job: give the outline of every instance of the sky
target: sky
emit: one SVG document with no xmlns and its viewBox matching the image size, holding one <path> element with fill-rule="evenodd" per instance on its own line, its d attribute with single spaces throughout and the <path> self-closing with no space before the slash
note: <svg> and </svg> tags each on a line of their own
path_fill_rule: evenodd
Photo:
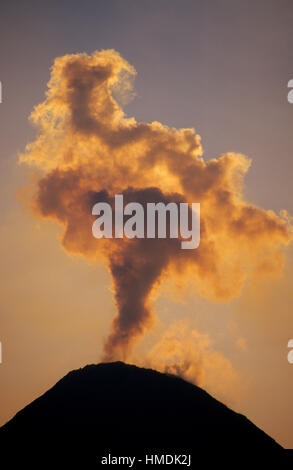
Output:
<svg viewBox="0 0 293 470">
<path fill-rule="evenodd" d="M 30 152 L 26 152 L 26 162 L 18 164 L 19 154 L 25 154 L 25 146 L 30 142 L 36 142 L 40 131 L 28 119 L 35 106 L 43 102 L 54 60 L 67 54 L 76 54 L 113 49 L 136 70 L 134 85 L 135 96 L 125 102 L 121 93 L 116 97 L 128 117 L 135 117 L 137 129 L 143 123 L 159 122 L 171 128 L 193 128 L 202 138 L 203 158 L 206 163 L 228 152 L 241 153 L 251 159 L 251 166 L 245 175 L 242 196 L 246 203 L 278 214 L 283 209 L 292 215 L 292 134 L 293 105 L 287 102 L 288 82 L 292 77 L 292 33 L 293 8 L 291 1 L 178 1 L 108 1 L 2 2 L 0 18 L 0 79 L 4 92 L 0 106 L 1 224 L 1 303 L 0 336 L 3 358 L 0 367 L 0 424 L 5 422 L 21 408 L 45 391 L 70 370 L 101 360 L 116 309 L 111 274 L 103 262 L 88 256 L 76 256 L 76 249 L 63 244 L 63 227 L 44 218 L 44 203 L 34 215 L 21 195 L 23 189 L 42 180 L 41 168 L 28 166 Z M 292 293 L 293 252 L 290 246 L 282 248 L 284 266 L 280 268 L 273 241 L 260 238 L 256 254 L 271 262 L 270 273 L 250 273 L 238 292 L 225 297 L 210 295 L 186 281 L 190 273 L 166 276 L 151 297 L 154 321 L 137 340 L 127 360 L 141 365 L 181 372 L 186 359 L 189 365 L 183 372 L 187 379 L 195 381 L 229 406 L 245 415 L 284 446 L 292 448 L 293 388 L 293 366 L 287 361 L 288 339 L 293 338 Z M 239 232 L 239 241 L 226 236 L 223 256 L 233 243 L 244 254 L 247 242 Z M 168 190 L 169 180 L 163 178 L 159 184 L 162 191 Z M 138 177 L 143 181 L 153 175 L 145 169 Z M 219 286 L 228 274 L 224 268 L 219 275 Z M 73 135 L 69 128 L 65 128 L 67 145 Z M 82 73 L 84 63 L 79 59 Z M 145 126 L 152 133 L 153 127 Z"/>
</svg>

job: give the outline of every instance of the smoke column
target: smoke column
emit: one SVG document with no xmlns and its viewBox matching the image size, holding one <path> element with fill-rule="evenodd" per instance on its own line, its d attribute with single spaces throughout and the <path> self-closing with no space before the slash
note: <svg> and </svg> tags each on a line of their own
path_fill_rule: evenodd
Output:
<svg viewBox="0 0 293 470">
<path fill-rule="evenodd" d="M 104 50 L 90 55 L 85 54 L 67 55 L 56 59 L 53 65 L 45 101 L 35 107 L 30 119 L 38 129 L 37 137 L 20 156 L 20 161 L 38 169 L 39 180 L 23 195 L 36 216 L 56 221 L 64 227 L 62 246 L 68 253 L 80 255 L 88 259 L 106 264 L 112 276 L 117 312 L 112 324 L 112 328 L 104 347 L 105 360 L 124 359 L 130 354 L 133 343 L 155 321 L 151 305 L 151 297 L 164 277 L 180 278 L 180 282 L 192 282 L 201 296 L 218 301 L 226 301 L 239 295 L 246 279 L 257 274 L 267 275 L 281 272 L 284 261 L 284 249 L 292 239 L 292 231 L 285 213 L 283 217 L 244 201 L 242 190 L 243 178 L 250 165 L 250 159 L 240 154 L 231 152 L 207 161 L 203 160 L 200 136 L 192 129 L 169 128 L 159 122 L 145 123 L 126 117 L 114 96 L 130 94 L 135 69 L 114 50 Z M 201 206 L 201 243 L 197 250 L 182 250 L 177 239 L 94 239 L 91 229 L 94 219 L 91 212 L 94 202 L 112 200 L 115 194 L 123 194 L 126 201 L 145 202 L 174 201 L 199 202 Z"/>
</svg>

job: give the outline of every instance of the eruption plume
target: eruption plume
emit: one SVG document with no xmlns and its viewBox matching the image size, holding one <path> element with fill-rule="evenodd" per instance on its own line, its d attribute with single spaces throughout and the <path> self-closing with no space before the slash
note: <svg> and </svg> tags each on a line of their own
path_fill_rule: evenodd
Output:
<svg viewBox="0 0 293 470">
<path fill-rule="evenodd" d="M 158 122 L 144 123 L 126 117 L 114 96 L 119 92 L 129 90 L 135 74 L 135 69 L 114 50 L 94 52 L 91 56 L 85 54 L 67 55 L 56 59 L 52 68 L 45 101 L 37 106 L 31 114 L 31 121 L 40 129 L 36 140 L 28 145 L 19 160 L 40 169 L 40 177 L 34 187 L 29 203 L 38 216 L 56 221 L 64 226 L 62 245 L 67 252 L 80 255 L 88 259 L 105 263 L 112 275 L 117 313 L 112 324 L 112 329 L 104 347 L 105 359 L 125 359 L 130 352 L 134 340 L 150 327 L 154 318 L 150 298 L 164 276 L 180 276 L 181 281 L 193 282 L 200 294 L 217 301 L 226 301 L 240 294 L 245 279 L 256 273 L 279 273 L 283 265 L 283 249 L 293 239 L 289 220 L 244 201 L 241 182 L 251 163 L 244 155 L 231 152 L 206 161 L 202 157 L 201 139 L 194 130 L 169 128 Z M 201 204 L 201 240 L 197 250 L 181 250 L 177 239 L 95 239 L 92 235 L 92 206 L 99 201 L 113 202 L 114 194 L 123 194 L 127 202 L 172 201 L 197 202 Z"/>
</svg>

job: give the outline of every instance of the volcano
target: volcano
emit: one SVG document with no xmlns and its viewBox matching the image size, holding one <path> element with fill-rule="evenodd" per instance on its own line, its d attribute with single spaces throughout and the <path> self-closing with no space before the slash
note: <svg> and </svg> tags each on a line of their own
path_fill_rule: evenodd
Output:
<svg viewBox="0 0 293 470">
<path fill-rule="evenodd" d="M 140 468 L 145 454 L 185 454 L 194 459 L 200 454 L 207 456 L 215 452 L 228 456 L 236 452 L 239 458 L 256 453 L 268 455 L 283 453 L 282 447 L 245 417 L 233 411 L 215 399 L 202 389 L 176 376 L 119 362 L 114 362 L 88 366 L 70 372 L 49 390 L 19 412 L 0 429 L 1 457 L 7 456 L 11 461 L 34 463 L 50 460 L 56 462 L 63 462 L 72 463 L 83 462 L 83 468 L 87 468 L 84 462 L 91 462 L 96 469 L 104 458 L 110 459 L 122 456 L 141 456 Z"/>
</svg>

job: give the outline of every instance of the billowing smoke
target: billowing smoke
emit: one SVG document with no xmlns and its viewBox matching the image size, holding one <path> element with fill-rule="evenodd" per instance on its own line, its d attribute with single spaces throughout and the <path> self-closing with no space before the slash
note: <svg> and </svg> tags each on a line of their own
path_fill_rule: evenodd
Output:
<svg viewBox="0 0 293 470">
<path fill-rule="evenodd" d="M 231 363 L 222 353 L 215 350 L 208 334 L 201 333 L 196 329 L 185 319 L 181 319 L 171 324 L 162 334 L 156 343 L 147 351 L 143 357 L 133 357 L 133 362 L 144 367 L 150 367 L 161 372 L 174 374 L 179 376 L 202 387 L 217 396 L 218 399 L 226 400 L 229 395 L 230 400 L 234 400 L 240 396 L 246 388 L 241 381 L 241 377 L 234 369 Z"/>
<path fill-rule="evenodd" d="M 203 160 L 200 138 L 193 129 L 180 129 L 170 128 L 158 122 L 146 123 L 125 116 L 114 96 L 129 90 L 136 71 L 115 50 L 107 50 L 88 55 L 84 54 L 68 55 L 56 59 L 52 68 L 46 99 L 34 109 L 31 119 L 39 131 L 36 140 L 28 145 L 20 160 L 40 169 L 40 177 L 33 190 L 29 203 L 38 216 L 54 220 L 64 226 L 62 245 L 67 252 L 81 255 L 91 260 L 105 263 L 112 275 L 117 311 L 104 350 L 106 359 L 126 358 L 135 339 L 151 326 L 154 318 L 151 305 L 151 298 L 165 276 L 180 277 L 181 282 L 192 282 L 201 295 L 219 301 L 226 301 L 240 294 L 245 279 L 256 274 L 279 273 L 283 265 L 283 249 L 292 240 L 292 232 L 287 218 L 245 202 L 242 193 L 242 182 L 251 162 L 242 154 L 228 153 L 207 161 Z M 174 201 L 197 202 L 201 204 L 201 241 L 197 250 L 181 250 L 178 239 L 95 239 L 92 234 L 92 206 L 99 201 L 113 201 L 114 194 L 124 194 L 127 201 L 145 202 Z"/>
</svg>

